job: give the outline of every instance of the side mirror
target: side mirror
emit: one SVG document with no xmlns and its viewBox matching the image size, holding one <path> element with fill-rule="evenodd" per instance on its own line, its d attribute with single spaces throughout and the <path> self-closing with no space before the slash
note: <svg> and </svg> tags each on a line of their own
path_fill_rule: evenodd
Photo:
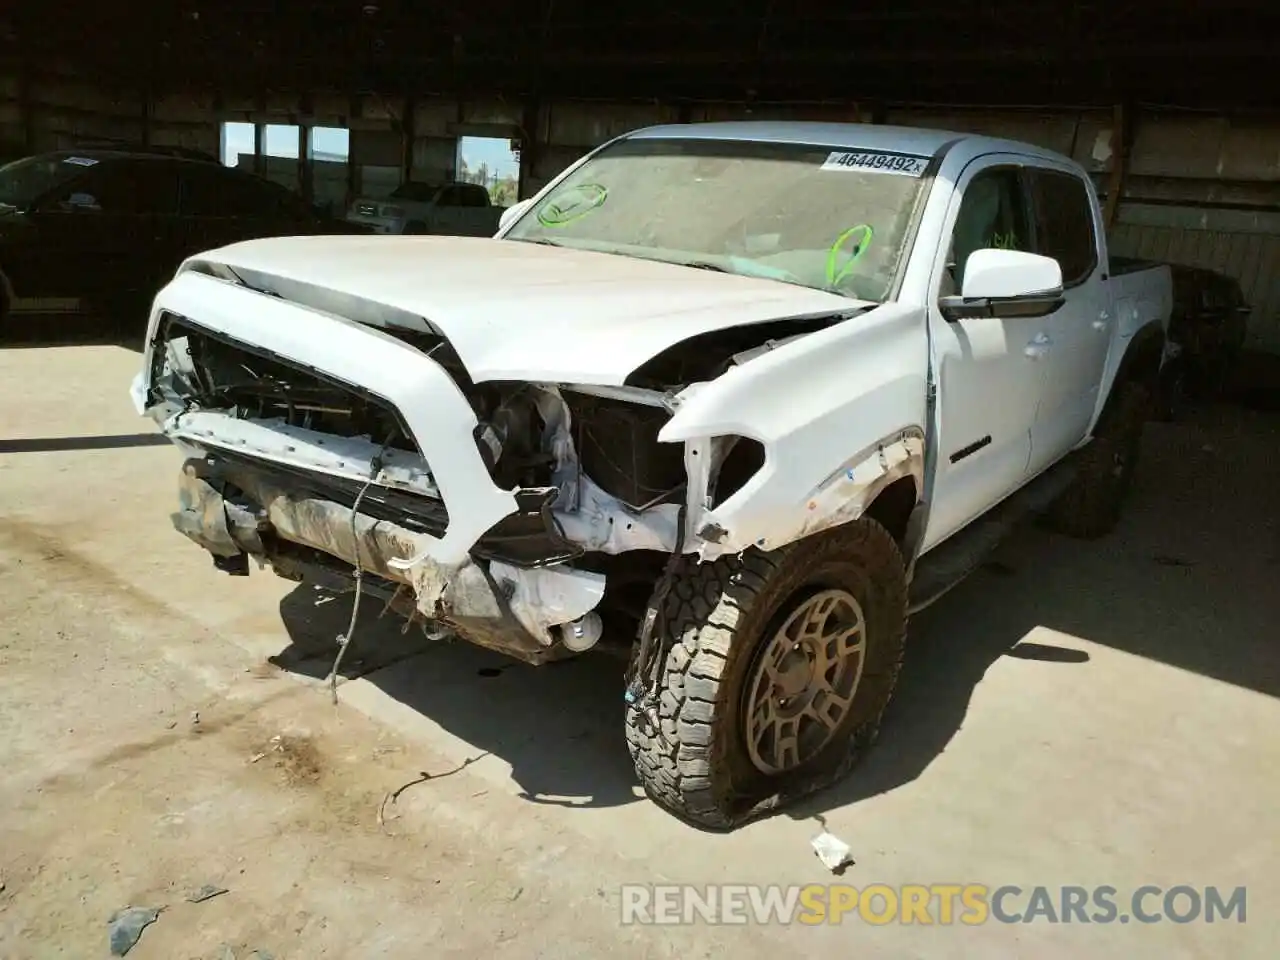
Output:
<svg viewBox="0 0 1280 960">
<path fill-rule="evenodd" d="M 940 308 L 945 318 L 951 322 L 968 317 L 1027 318 L 1045 316 L 1057 310 L 1064 302 L 1061 268 L 1055 259 L 1028 252 L 987 248 L 970 253 L 965 265 L 961 295 L 941 298 Z"/>
<path fill-rule="evenodd" d="M 499 223 L 499 232 L 503 231 L 512 223 L 526 212 L 533 202 L 533 198 L 529 198 L 524 200 L 520 201 L 504 210 L 500 216 Z"/>
</svg>

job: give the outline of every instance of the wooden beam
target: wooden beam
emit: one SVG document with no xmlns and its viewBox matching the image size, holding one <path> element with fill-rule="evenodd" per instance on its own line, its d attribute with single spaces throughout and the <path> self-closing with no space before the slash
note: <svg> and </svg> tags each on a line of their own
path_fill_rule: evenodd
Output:
<svg viewBox="0 0 1280 960">
<path fill-rule="evenodd" d="M 524 100 L 521 128 L 522 132 L 518 177 L 517 195 L 519 199 L 525 199 L 530 195 L 529 182 L 533 175 L 541 152 L 541 128 L 542 108 L 540 100 L 535 96 Z"/>
<path fill-rule="evenodd" d="M 403 183 L 411 180 L 416 136 L 416 99 L 411 95 L 407 95 L 402 99 L 401 112 L 401 119 L 399 124 L 402 141 L 401 148 L 401 177 Z"/>
<path fill-rule="evenodd" d="M 298 119 L 298 158 L 297 171 L 300 194 L 306 203 L 311 204 L 314 200 L 314 188 L 313 165 L 311 154 L 311 128 L 308 124 L 314 118 L 314 106 L 310 92 L 302 94 L 299 98 L 300 115 Z"/>
<path fill-rule="evenodd" d="M 1129 113 L 1124 104 L 1117 104 L 1113 109 L 1113 121 L 1111 138 L 1112 150 L 1111 164 L 1104 215 L 1104 227 L 1109 232 L 1117 216 L 1127 174 L 1130 138 L 1129 127 Z"/>
<path fill-rule="evenodd" d="M 265 93 L 259 93 L 255 99 L 254 142 L 253 172 L 259 176 L 266 176 L 266 160 L 265 125 L 262 120 L 266 113 L 266 98 Z"/>
<path fill-rule="evenodd" d="M 37 152 L 37 140 L 34 110 L 34 88 L 33 66 L 30 57 L 23 55 L 19 67 L 18 96 L 18 107 L 22 131 L 24 149 L 28 154 Z"/>
<path fill-rule="evenodd" d="M 154 99 L 151 86 L 149 82 L 140 89 L 141 101 L 140 125 L 141 129 L 141 142 L 144 147 L 151 146 L 152 123 L 154 108 Z"/>
</svg>

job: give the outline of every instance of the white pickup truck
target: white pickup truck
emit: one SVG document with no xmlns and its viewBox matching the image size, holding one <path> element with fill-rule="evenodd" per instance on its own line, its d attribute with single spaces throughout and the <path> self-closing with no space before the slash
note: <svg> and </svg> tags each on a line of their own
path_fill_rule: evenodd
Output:
<svg viewBox="0 0 1280 960">
<path fill-rule="evenodd" d="M 1112 530 L 1129 486 L 1153 386 L 1163 359 L 1172 292 L 1167 267 L 1111 268 L 1095 192 L 1084 170 L 1064 157 L 1023 143 L 917 129 L 800 123 L 734 123 L 647 128 L 603 145 L 507 214 L 496 238 L 281 237 L 232 245 L 191 258 L 155 299 L 143 369 L 131 388 L 138 411 L 155 419 L 184 455 L 174 524 L 232 574 L 248 574 L 250 558 L 284 576 L 380 596 L 411 619 L 536 664 L 619 643 L 631 657 L 622 706 L 634 766 L 650 797 L 691 822 L 722 829 L 845 775 L 873 739 L 900 672 L 908 616 L 962 579 L 1021 517 L 1042 513 L 1068 533 L 1092 537 Z"/>
<path fill-rule="evenodd" d="M 359 197 L 351 204 L 346 215 L 347 221 L 366 227 L 379 234 L 436 234 L 456 236 L 493 236 L 505 208 L 492 204 L 488 191 L 482 185 L 463 182 L 437 184 L 409 181 L 400 185 L 387 198 Z"/>
</svg>

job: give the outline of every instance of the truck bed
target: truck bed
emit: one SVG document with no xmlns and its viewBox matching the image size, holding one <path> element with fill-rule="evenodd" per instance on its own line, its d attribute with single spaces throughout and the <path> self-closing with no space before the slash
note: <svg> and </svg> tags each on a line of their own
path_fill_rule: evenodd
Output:
<svg viewBox="0 0 1280 960">
<path fill-rule="evenodd" d="M 1108 281 L 1112 301 L 1121 312 L 1122 336 L 1129 336 L 1149 320 L 1159 319 L 1167 333 L 1173 302 L 1173 285 L 1171 269 L 1167 263 L 1131 258 L 1111 256 L 1108 261 Z"/>
<path fill-rule="evenodd" d="M 1129 274 L 1166 266 L 1163 262 L 1147 260 L 1136 258 L 1122 257 L 1111 255 L 1108 260 L 1108 276 L 1113 277 Z"/>
</svg>

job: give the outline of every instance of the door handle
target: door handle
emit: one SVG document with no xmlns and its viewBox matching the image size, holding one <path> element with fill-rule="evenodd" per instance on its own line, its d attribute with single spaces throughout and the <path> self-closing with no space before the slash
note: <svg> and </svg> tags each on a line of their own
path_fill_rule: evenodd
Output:
<svg viewBox="0 0 1280 960">
<path fill-rule="evenodd" d="M 1044 357 L 1048 353 L 1052 346 L 1052 340 L 1046 333 L 1040 333 L 1029 342 L 1024 351 L 1025 355 L 1034 360 L 1038 360 Z"/>
</svg>

